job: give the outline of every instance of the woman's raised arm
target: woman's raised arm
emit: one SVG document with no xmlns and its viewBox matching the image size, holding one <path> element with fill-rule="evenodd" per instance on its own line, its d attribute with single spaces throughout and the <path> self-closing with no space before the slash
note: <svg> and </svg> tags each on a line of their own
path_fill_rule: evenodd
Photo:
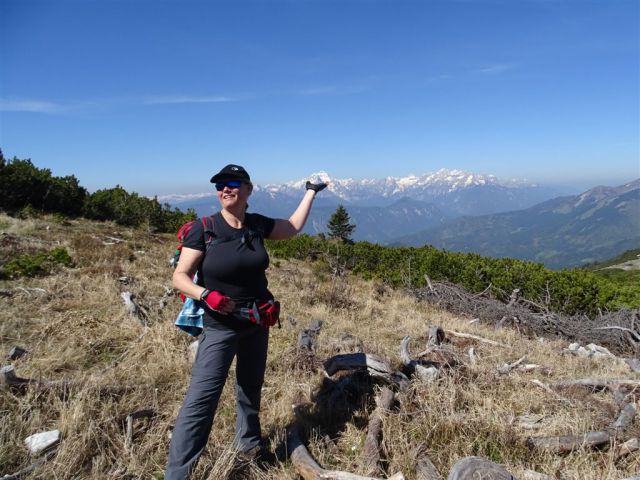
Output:
<svg viewBox="0 0 640 480">
<path fill-rule="evenodd" d="M 307 181 L 305 194 L 299 205 L 289 219 L 276 219 L 274 227 L 268 238 L 275 240 L 285 240 L 293 237 L 303 229 L 308 218 L 315 195 L 326 187 L 328 183 L 322 183 L 314 184 Z"/>
</svg>

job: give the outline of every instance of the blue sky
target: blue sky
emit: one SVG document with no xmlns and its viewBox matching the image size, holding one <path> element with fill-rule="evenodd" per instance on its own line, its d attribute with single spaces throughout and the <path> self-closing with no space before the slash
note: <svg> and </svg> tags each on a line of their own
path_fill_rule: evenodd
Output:
<svg viewBox="0 0 640 480">
<path fill-rule="evenodd" d="M 28 158 L 57 175 L 75 174 L 89 190 L 117 185 L 145 194 L 187 193 L 209 190 L 209 176 L 226 163 L 244 164 L 258 184 L 299 179 L 322 169 L 337 177 L 363 178 L 417 174 L 447 168 L 583 186 L 620 183 L 640 177 L 640 1 L 570 1 L 538 0 L 382 1 L 366 0 L 232 1 L 63 1 L 1 0 L 0 11 L 0 145 L 6 157 Z"/>
</svg>

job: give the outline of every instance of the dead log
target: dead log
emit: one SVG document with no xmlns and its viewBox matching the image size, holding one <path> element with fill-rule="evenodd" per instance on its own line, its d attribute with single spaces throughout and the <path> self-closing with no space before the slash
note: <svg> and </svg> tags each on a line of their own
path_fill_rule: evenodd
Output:
<svg viewBox="0 0 640 480">
<path fill-rule="evenodd" d="M 378 465 L 380 458 L 380 451 L 379 438 L 382 425 L 383 417 L 386 411 L 390 410 L 394 401 L 394 393 L 387 387 L 383 387 L 376 399 L 376 407 L 369 419 L 367 434 L 362 454 L 364 469 L 367 475 L 373 475 L 379 473 L 380 469 Z"/>
<path fill-rule="evenodd" d="M 288 429 L 287 442 L 287 450 L 292 463 L 299 475 L 305 480 L 382 480 L 374 477 L 357 475 L 348 472 L 328 470 L 321 467 L 313 458 L 300 439 L 299 429 L 296 423 Z M 405 480 L 405 476 L 400 471 L 387 479 L 389 480 Z"/>
<path fill-rule="evenodd" d="M 532 437 L 528 438 L 526 443 L 529 448 L 533 450 L 537 450 L 552 453 L 568 453 L 579 448 L 593 448 L 608 443 L 611 438 L 611 434 L 606 431 L 596 431 L 580 435 L 574 435 L 550 437 Z"/>
<path fill-rule="evenodd" d="M 388 384 L 395 385 L 402 389 L 406 388 L 409 384 L 409 379 L 402 373 L 393 369 L 387 360 L 373 355 L 362 353 L 355 353 L 351 354 L 344 354 L 333 356 L 324 362 L 324 368 L 328 376 L 332 376 L 339 371 L 366 371 L 373 379 L 381 380 Z"/>
<path fill-rule="evenodd" d="M 450 330 L 444 330 L 447 334 L 462 338 L 470 339 L 474 340 L 491 345 L 496 346 L 505 347 L 509 348 L 510 346 L 498 342 L 474 335 Z"/>
<path fill-rule="evenodd" d="M 126 420 L 125 448 L 128 450 L 133 446 L 134 426 L 134 420 L 142 418 L 149 418 L 155 416 L 154 410 L 148 409 L 140 410 L 127 415 Z"/>
<path fill-rule="evenodd" d="M 486 480 L 517 480 L 508 471 L 501 466 L 488 460 L 477 457 L 467 457 L 455 463 L 449 473 L 448 480 L 475 480 L 479 479 Z"/>
<path fill-rule="evenodd" d="M 526 443 L 529 448 L 533 450 L 539 450 L 554 453 L 567 453 L 580 448 L 592 448 L 607 444 L 615 439 L 631 425 L 636 414 L 636 410 L 634 404 L 627 404 L 622 410 L 618 417 L 606 430 L 589 432 L 581 435 L 569 435 L 567 436 L 528 438 Z"/>
</svg>

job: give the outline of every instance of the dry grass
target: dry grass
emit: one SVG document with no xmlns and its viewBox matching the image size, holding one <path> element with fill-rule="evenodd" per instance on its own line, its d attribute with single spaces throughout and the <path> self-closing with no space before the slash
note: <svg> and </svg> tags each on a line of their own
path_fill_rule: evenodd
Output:
<svg viewBox="0 0 640 480">
<path fill-rule="evenodd" d="M 59 224 L 50 218 L 22 221 L 0 216 L 0 229 L 21 240 L 10 247 L 19 251 L 37 250 L 39 244 L 67 246 L 77 266 L 47 277 L 0 282 L 0 290 L 14 292 L 12 297 L 0 297 L 0 352 L 7 352 L 14 344 L 28 348 L 30 355 L 13 362 L 20 376 L 73 381 L 69 388 L 50 391 L 0 392 L 0 475 L 16 471 L 31 463 L 22 440 L 32 433 L 59 428 L 64 437 L 55 457 L 35 472 L 31 478 L 162 478 L 170 431 L 189 381 L 188 338 L 171 325 L 180 305 L 174 296 L 165 309 L 158 304 L 171 280 L 168 260 L 175 244 L 171 236 L 155 236 L 105 223 L 78 221 Z M 615 462 L 610 451 L 579 451 L 565 456 L 531 453 L 525 446 L 526 436 L 580 433 L 605 427 L 617 413 L 610 395 L 566 392 L 567 403 L 541 390 L 529 381 L 535 377 L 545 382 L 568 378 L 615 376 L 632 378 L 626 367 L 609 361 L 584 360 L 560 354 L 567 342 L 530 341 L 509 330 L 497 332 L 416 302 L 402 293 L 353 278 L 335 278 L 301 261 L 279 262 L 269 270 L 271 288 L 283 302 L 283 329 L 272 329 L 262 412 L 263 431 L 274 449 L 283 442 L 285 426 L 292 420 L 292 404 L 316 398 L 324 379 L 320 371 L 292 366 L 292 351 L 299 331 L 313 319 L 324 320 L 316 354 L 322 360 L 336 353 L 336 340 L 346 333 L 359 337 L 368 352 L 386 356 L 399 366 L 398 347 L 404 334 L 412 335 L 414 353 L 422 349 L 427 326 L 433 324 L 486 337 L 511 345 L 504 349 L 452 338 L 452 346 L 463 353 L 473 345 L 479 357 L 479 364 L 453 372 L 432 385 L 415 381 L 411 389 L 399 395 L 400 407 L 386 418 L 383 434 L 387 472 L 402 471 L 412 479 L 417 449 L 425 450 L 442 473 L 465 455 L 480 455 L 499 462 L 517 476 L 529 468 L 565 479 L 614 480 L 640 471 L 639 455 Z M 323 408 L 308 412 L 312 425 L 309 449 L 323 466 L 361 472 L 360 458 L 368 412 L 373 408 L 372 396 L 365 396 L 344 415 Z M 200 462 L 195 478 L 228 478 L 235 454 L 230 448 L 234 425 L 233 373 L 222 397 L 209 445 Z M 506 376 L 496 376 L 495 367 L 527 354 L 529 361 L 552 367 L 553 375 L 515 372 Z M 127 414 L 143 408 L 154 408 L 159 414 L 152 419 L 138 421 L 133 449 L 125 450 L 123 422 Z M 127 316 L 118 294 L 129 289 L 149 312 L 148 329 Z M 265 471 L 250 467 L 249 479 L 293 479 L 297 477 L 289 462 L 277 463 Z M 544 415 L 538 431 L 522 429 L 515 418 L 530 413 Z M 124 238 L 125 244 L 103 245 L 105 236 Z M 17 287 L 45 289 L 46 293 L 23 291 Z M 118 279 L 125 275 L 131 279 L 126 286 Z M 640 434 L 637 418 L 633 433 Z"/>
</svg>

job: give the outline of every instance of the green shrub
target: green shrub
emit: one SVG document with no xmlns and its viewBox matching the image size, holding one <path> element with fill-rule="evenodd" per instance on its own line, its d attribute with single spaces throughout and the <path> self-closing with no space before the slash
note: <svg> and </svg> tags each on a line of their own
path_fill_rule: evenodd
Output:
<svg viewBox="0 0 640 480">
<path fill-rule="evenodd" d="M 25 276 L 30 277 L 47 275 L 58 266 L 72 267 L 73 263 L 72 259 L 67 251 L 64 247 L 58 247 L 48 252 L 43 252 L 31 255 L 27 254 L 18 256 L 4 264 L 1 271 L 2 277 L 9 278 L 13 278 Z"/>
<path fill-rule="evenodd" d="M 277 258 L 288 258 L 320 260 L 325 264 L 318 267 L 321 272 L 333 265 L 342 265 L 353 273 L 366 279 L 377 279 L 395 287 L 421 287 L 426 285 L 425 275 L 436 281 L 447 281 L 460 285 L 474 293 L 479 293 L 490 287 L 491 294 L 506 302 L 514 288 L 519 288 L 524 298 L 545 306 L 553 311 L 569 314 L 583 314 L 594 316 L 601 310 L 613 310 L 640 307 L 640 284 L 636 282 L 619 282 L 611 278 L 604 278 L 587 270 L 579 269 L 556 271 L 545 268 L 543 264 L 509 258 L 490 258 L 471 253 L 448 252 L 431 246 L 416 247 L 386 247 L 366 242 L 346 243 L 335 242 L 324 238 L 301 235 L 290 240 L 267 243 L 270 253 Z"/>
</svg>

